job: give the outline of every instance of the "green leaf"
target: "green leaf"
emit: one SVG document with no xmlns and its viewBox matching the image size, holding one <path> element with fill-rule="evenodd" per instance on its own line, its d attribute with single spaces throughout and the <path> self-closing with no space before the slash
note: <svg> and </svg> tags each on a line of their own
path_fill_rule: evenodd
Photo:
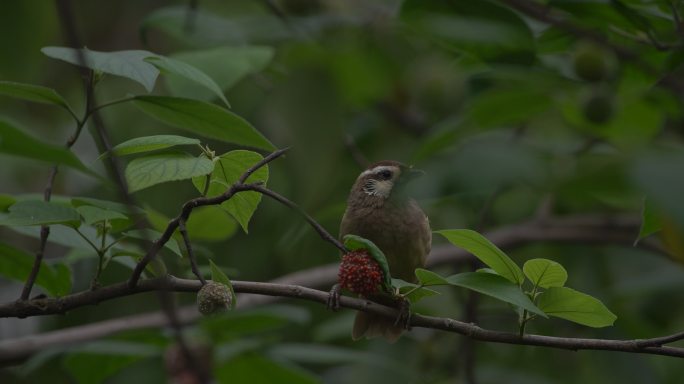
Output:
<svg viewBox="0 0 684 384">
<path fill-rule="evenodd" d="M 2 94 L 16 98 L 40 103 L 56 105 L 62 107 L 69 112 L 73 114 L 73 111 L 67 101 L 53 89 L 41 86 L 7 81 L 0 81 L 0 94 Z"/>
<path fill-rule="evenodd" d="M 431 289 L 420 287 L 416 284 L 410 283 L 400 279 L 392 278 L 392 287 L 398 288 L 400 294 L 404 295 L 411 303 L 415 303 L 426 297 L 434 296 L 440 294 L 440 293 Z"/>
<path fill-rule="evenodd" d="M 246 76 L 263 70 L 273 58 L 275 49 L 265 46 L 231 46 L 214 48 L 206 50 L 197 50 L 175 53 L 170 57 L 189 64 L 201 70 L 216 81 L 221 90 L 225 92 Z M 182 96 L 193 95 L 194 99 L 210 101 L 214 94 L 186 79 L 174 77 L 166 78 L 166 83 L 171 93 L 176 96 Z"/>
<path fill-rule="evenodd" d="M 223 284 L 229 288 L 231 293 L 232 298 L 231 303 L 231 309 L 235 308 L 237 301 L 235 293 L 232 284 L 230 280 L 224 272 L 211 260 L 209 260 L 210 264 L 211 276 L 212 281 Z"/>
<path fill-rule="evenodd" d="M 475 231 L 464 229 L 457 229 L 453 230 L 444 230 L 435 232 L 442 235 L 451 243 L 466 250 L 471 253 L 488 266 L 505 278 L 519 285 L 524 281 L 523 271 L 507 255 L 482 235 Z"/>
<path fill-rule="evenodd" d="M 650 201 L 649 199 L 644 199 L 643 204 L 641 216 L 641 223 L 639 233 L 637 239 L 633 242 L 635 247 L 638 243 L 638 242 L 654 233 L 659 232 L 662 228 L 662 223 L 659 215 L 656 209 Z"/>
<path fill-rule="evenodd" d="M 155 55 L 150 52 L 142 50 L 130 50 L 110 52 L 100 52 L 83 49 L 82 51 L 88 68 L 119 76 L 128 78 L 143 85 L 149 93 L 153 90 L 159 71 L 156 67 L 151 64 L 144 61 L 144 59 Z M 78 50 L 72 48 L 62 47 L 45 47 L 40 50 L 49 57 L 67 62 L 76 65 L 81 65 Z"/>
<path fill-rule="evenodd" d="M 83 164 L 72 152 L 61 146 L 57 146 L 45 143 L 27 134 L 21 130 L 4 121 L 0 121 L 0 153 L 4 153 L 8 154 L 52 163 L 63 164 L 91 175 L 95 174 Z"/>
<path fill-rule="evenodd" d="M 596 328 L 608 326 L 612 325 L 617 318 L 601 301 L 593 297 L 566 287 L 551 287 L 540 295 L 538 305 L 540 309 L 550 316 L 554 316 L 580 324 Z"/>
<path fill-rule="evenodd" d="M 24 226 L 61 224 L 76 228 L 80 226 L 81 222 L 80 216 L 76 210 L 69 206 L 57 203 L 41 201 L 25 200 L 27 201 L 20 201 L 9 207 L 9 213 L 0 219 L 0 225 L 13 226 Z"/>
<path fill-rule="evenodd" d="M 435 40 L 439 47 L 449 48 L 475 56 L 486 61 L 513 63 L 531 63 L 534 59 L 534 41 L 532 32 L 525 21 L 518 15 L 509 9 L 488 1 L 471 2 L 467 1 L 431 1 L 407 0 L 402 2 L 401 11 L 401 20 L 410 27 L 413 32 L 421 35 L 425 35 Z"/>
<path fill-rule="evenodd" d="M 83 218 L 86 224 L 90 225 L 107 220 L 109 221 L 111 220 L 122 219 L 126 220 L 128 217 L 118 212 L 104 209 L 97 207 L 87 205 L 83 205 L 75 209 Z"/>
<path fill-rule="evenodd" d="M 224 95 L 222 89 L 218 86 L 214 80 L 201 70 L 185 62 L 162 56 L 153 56 L 145 59 L 146 62 L 150 63 L 159 69 L 163 73 L 161 74 L 179 76 L 202 86 L 209 90 L 215 95 L 219 97 L 229 108 L 231 106 Z M 186 94 L 182 96 L 187 96 L 192 94 Z"/>
<path fill-rule="evenodd" d="M 7 212 L 9 207 L 14 204 L 16 203 L 16 199 L 13 196 L 5 194 L 0 194 L 0 212 Z"/>
<path fill-rule="evenodd" d="M 130 192 L 138 191 L 149 187 L 158 184 L 171 181 L 183 180 L 211 173 L 214 168 L 214 163 L 205 157 L 194 157 L 187 154 L 179 153 L 170 153 L 166 154 L 153 155 L 135 159 L 128 164 L 125 171 L 126 178 Z"/>
<path fill-rule="evenodd" d="M 58 244 L 70 248 L 74 248 L 92 253 L 93 249 L 72 227 L 69 227 L 60 225 L 50 226 L 50 235 L 48 239 L 48 243 L 53 244 Z M 37 226 L 15 227 L 8 227 L 11 231 L 36 239 L 40 239 L 41 228 Z M 97 243 L 101 239 L 96 228 L 89 226 L 80 226 L 79 231 L 93 243 Z M 115 239 L 108 235 L 107 238 L 107 244 Z"/>
<path fill-rule="evenodd" d="M 392 287 L 392 278 L 387 260 L 384 254 L 372 241 L 356 235 L 348 234 L 343 237 L 345 247 L 351 251 L 362 249 L 368 250 L 370 254 L 378 263 L 383 271 L 384 283 L 385 287 Z"/>
<path fill-rule="evenodd" d="M 136 106 L 149 115 L 167 124 L 196 134 L 230 143 L 253 147 L 270 151 L 276 148 L 267 139 L 248 122 L 241 117 L 225 109 L 213 104 L 201 101 L 183 98 L 156 96 L 137 96 L 133 102 Z"/>
<path fill-rule="evenodd" d="M 151 229 L 145 229 L 143 230 L 131 230 L 123 233 L 123 235 L 129 237 L 141 240 L 150 241 L 154 241 L 162 236 L 162 233 Z M 172 252 L 182 258 L 183 255 L 175 239 L 171 238 L 163 246 Z"/>
<path fill-rule="evenodd" d="M 255 164 L 263 159 L 262 155 L 254 152 L 243 150 L 236 150 L 224 154 L 219 157 L 217 162 L 211 175 L 209 188 L 206 194 L 207 197 L 217 196 L 223 193 L 239 179 L 245 171 Z M 242 227 L 247 234 L 249 221 L 256 210 L 260 202 L 262 197 L 259 192 L 249 191 L 245 191 L 236 194 L 230 199 L 220 205 L 235 218 Z M 264 184 L 268 181 L 269 175 L 269 169 L 267 164 L 253 173 L 246 181 L 248 183 L 263 182 Z M 197 177 L 193 179 L 193 183 L 200 193 L 204 193 L 206 187 L 207 177 Z"/>
<path fill-rule="evenodd" d="M 12 279 L 22 282 L 26 280 L 30 273 L 34 262 L 34 256 L 6 244 L 0 243 L 0 275 Z M 64 296 L 71 292 L 71 273 L 68 267 L 63 264 L 57 264 L 54 268 L 48 265 L 44 262 L 41 262 L 41 267 L 38 275 L 35 284 L 43 288 L 50 294 L 56 296 Z"/>
<path fill-rule="evenodd" d="M 632 165 L 631 176 L 635 184 L 648 198 L 651 203 L 674 220 L 680 227 L 684 227 L 684 204 L 682 204 L 682 196 L 684 196 L 684 178 L 680 177 L 684 166 L 684 150 L 661 149 L 649 152 L 634 159 Z"/>
<path fill-rule="evenodd" d="M 152 136 L 138 137 L 119 144 L 112 148 L 112 153 L 118 156 L 123 156 L 133 154 L 153 151 L 181 145 L 195 145 L 200 144 L 200 140 L 197 139 L 174 135 L 156 135 Z M 98 158 L 103 158 L 109 155 L 109 153 L 105 152 Z"/>
<path fill-rule="evenodd" d="M 421 285 L 425 286 L 438 285 L 448 285 L 450 284 L 445 278 L 434 272 L 422 268 L 418 268 L 414 271 L 416 276 Z"/>
<path fill-rule="evenodd" d="M 126 215 L 131 214 L 142 214 L 146 212 L 143 209 L 136 206 L 131 206 L 117 202 L 85 197 L 76 197 L 71 199 L 71 204 L 75 207 L 85 206 L 83 205 L 98 207 L 107 210 L 115 211 Z"/>
<path fill-rule="evenodd" d="M 543 288 L 556 287 L 562 287 L 565 283 L 568 276 L 566 271 L 562 265 L 554 261 L 541 258 L 528 260 L 523 266 L 523 270 L 528 279 L 536 286 Z"/>
<path fill-rule="evenodd" d="M 192 241 L 223 241 L 234 235 L 238 228 L 236 221 L 223 209 L 216 206 L 206 206 L 193 209 L 192 213 L 186 223 L 186 228 Z"/>
<path fill-rule="evenodd" d="M 449 276 L 446 280 L 452 285 L 463 287 L 495 298 L 521 308 L 528 310 L 529 312 L 537 314 L 543 317 L 547 317 L 522 291 L 519 286 L 512 283 L 507 279 L 495 274 L 476 272 L 468 272 Z"/>
<path fill-rule="evenodd" d="M 250 383 L 255 384 L 278 383 L 314 384 L 321 382 L 315 376 L 300 368 L 275 362 L 255 353 L 250 353 L 235 357 L 215 368 L 214 372 L 218 381 L 222 383 Z"/>
<path fill-rule="evenodd" d="M 71 348 L 71 352 L 64 358 L 63 365 L 66 370 L 74 379 L 78 383 L 103 383 L 120 371 L 138 361 L 163 355 L 161 347 L 145 343 L 138 343 L 122 341 L 102 340 Z"/>
</svg>

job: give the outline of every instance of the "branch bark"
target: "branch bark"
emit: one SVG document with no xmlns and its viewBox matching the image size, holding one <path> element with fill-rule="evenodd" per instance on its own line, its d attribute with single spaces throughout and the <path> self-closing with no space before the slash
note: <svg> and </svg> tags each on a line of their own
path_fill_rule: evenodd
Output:
<svg viewBox="0 0 684 384">
<path fill-rule="evenodd" d="M 507 251 L 529 243 L 546 242 L 570 242 L 614 244 L 630 247 L 638 230 L 639 220 L 634 217 L 605 217 L 593 215 L 568 217 L 529 221 L 516 224 L 486 233 L 487 237 L 499 247 Z M 105 337 L 126 330 L 169 326 L 169 319 L 159 311 L 145 314 L 131 316 L 60 330 L 0 342 L 0 362 L 20 361 L 43 349 L 54 346 L 62 346 Z M 272 280 L 274 284 L 295 285 L 320 288 L 327 288 L 336 281 L 338 264 L 334 263 L 297 272 Z M 154 280 L 143 280 L 137 288 L 129 291 L 122 285 L 104 287 L 97 291 L 71 295 L 61 299 L 69 302 L 73 307 L 74 300 L 81 300 L 85 297 L 92 300 L 91 304 L 120 297 L 124 294 L 133 294 L 150 290 Z M 428 268 L 446 264 L 455 265 L 470 262 L 474 257 L 463 250 L 449 245 L 439 245 L 434 248 L 428 259 Z M 238 302 L 238 308 L 242 309 L 273 302 L 283 297 L 241 293 Z M 194 305 L 178 309 L 178 323 L 187 324 L 195 321 L 200 317 Z M 17 316 L 20 309 L 17 302 L 0 306 L 0 316 Z M 180 280 L 184 283 L 176 286 L 173 290 L 193 291 L 200 286 L 199 282 Z M 676 334 L 660 339 L 650 339 L 653 344 L 642 342 L 641 346 L 655 346 L 675 341 Z M 657 245 L 651 242 L 641 244 L 656 253 L 662 251 Z M 30 310 L 40 314 L 42 308 L 39 300 Z M 53 305 L 54 309 L 65 311 L 65 306 Z M 104 293 L 96 293 L 104 289 Z M 22 305 L 27 306 L 29 301 Z"/>
<path fill-rule="evenodd" d="M 427 328 L 460 334 L 475 340 L 498 343 L 536 346 L 576 351 L 581 350 L 600 350 L 659 355 L 684 358 L 684 348 L 670 347 L 664 345 L 684 338 L 684 332 L 648 339 L 622 340 L 579 338 L 570 338 L 528 334 L 521 336 L 515 333 L 484 329 L 476 325 L 448 318 L 421 315 L 416 314 L 411 317 L 411 326 Z M 0 313 L 4 316 L 14 311 L 25 315 L 40 314 L 61 313 L 72 308 L 89 304 L 94 304 L 117 297 L 151 291 L 170 290 L 182 292 L 193 292 L 199 290 L 201 282 L 194 280 L 182 279 L 171 276 L 144 280 L 134 287 L 124 283 L 115 284 L 95 291 L 84 292 L 58 299 L 43 299 L 30 302 L 18 301 L 0 308 Z M 233 281 L 233 287 L 236 292 L 291 298 L 316 302 L 326 305 L 329 293 L 297 285 L 241 281 Z M 340 301 L 340 307 L 362 311 L 394 319 L 397 315 L 397 310 L 368 300 L 343 296 Z M 14 359 L 18 357 L 11 349 L 1 348 L 0 361 Z"/>
</svg>

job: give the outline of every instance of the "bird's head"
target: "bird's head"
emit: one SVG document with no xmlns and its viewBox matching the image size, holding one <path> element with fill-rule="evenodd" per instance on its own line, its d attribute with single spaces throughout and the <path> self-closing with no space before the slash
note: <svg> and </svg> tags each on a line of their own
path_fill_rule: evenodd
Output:
<svg viewBox="0 0 684 384">
<path fill-rule="evenodd" d="M 386 160 L 375 163 L 371 165 L 359 175 L 352 190 L 352 194 L 356 194 L 363 198 L 386 199 L 396 196 L 400 196 L 402 187 L 411 180 L 423 175 L 423 171 L 414 169 L 411 167 L 395 161 Z"/>
</svg>

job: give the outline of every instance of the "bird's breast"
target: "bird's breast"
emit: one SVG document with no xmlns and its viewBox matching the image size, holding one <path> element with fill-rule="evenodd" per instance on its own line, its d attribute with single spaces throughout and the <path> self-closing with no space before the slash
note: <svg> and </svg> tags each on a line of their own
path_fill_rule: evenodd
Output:
<svg viewBox="0 0 684 384">
<path fill-rule="evenodd" d="M 348 207 L 341 224 L 340 233 L 341 237 L 347 234 L 354 234 L 370 240 L 382 250 L 386 257 L 393 277 L 408 281 L 415 281 L 414 270 L 419 267 L 423 267 L 430 249 L 431 233 L 426 216 L 414 200 L 404 204 L 398 205 L 386 204 L 379 208 L 365 207 Z"/>
</svg>

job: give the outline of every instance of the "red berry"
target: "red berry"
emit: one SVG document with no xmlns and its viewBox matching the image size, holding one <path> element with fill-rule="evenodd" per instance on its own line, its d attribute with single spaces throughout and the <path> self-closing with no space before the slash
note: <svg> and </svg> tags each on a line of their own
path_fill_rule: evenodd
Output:
<svg viewBox="0 0 684 384">
<path fill-rule="evenodd" d="M 361 296 L 368 296 L 379 291 L 379 287 L 383 280 L 383 272 L 379 265 L 370 255 L 366 249 L 359 249 L 343 255 L 338 275 L 339 282 L 342 288 L 346 289 Z"/>
</svg>

